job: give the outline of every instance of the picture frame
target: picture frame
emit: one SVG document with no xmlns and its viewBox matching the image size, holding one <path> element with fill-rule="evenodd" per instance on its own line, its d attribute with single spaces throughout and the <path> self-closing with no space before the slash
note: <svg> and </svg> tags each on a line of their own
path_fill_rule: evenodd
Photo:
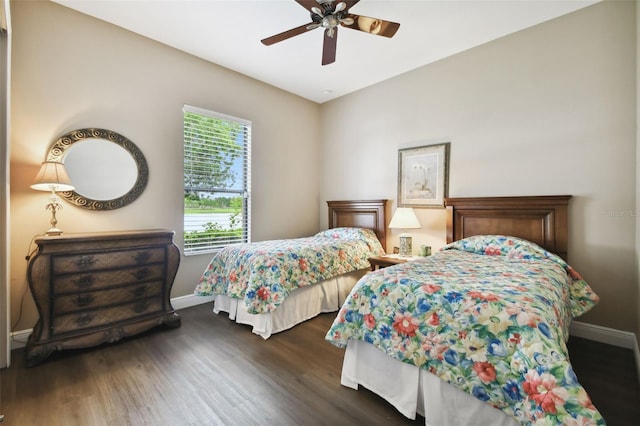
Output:
<svg viewBox="0 0 640 426">
<path fill-rule="evenodd" d="M 448 195 L 448 182 L 449 162 L 450 142 L 403 149 L 398 150 L 398 207 L 444 207 L 444 200 Z"/>
</svg>

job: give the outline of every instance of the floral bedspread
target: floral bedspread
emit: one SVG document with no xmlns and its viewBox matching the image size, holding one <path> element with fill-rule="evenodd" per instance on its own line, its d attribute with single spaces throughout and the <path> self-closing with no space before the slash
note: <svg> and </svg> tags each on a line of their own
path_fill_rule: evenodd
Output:
<svg viewBox="0 0 640 426">
<path fill-rule="evenodd" d="M 271 312 L 284 301 L 288 294 L 297 288 L 307 286 L 346 273 L 371 267 L 367 258 L 385 253 L 373 230 L 361 228 L 335 228 L 320 232 L 313 236 L 304 238 L 265 241 L 227 247 L 216 254 L 209 263 L 194 291 L 195 295 L 206 295 L 223 294 L 233 298 L 242 299 L 249 313 L 257 314 Z"/>
<path fill-rule="evenodd" d="M 452 243 L 431 257 L 371 272 L 357 282 L 325 338 L 333 344 L 344 348 L 349 339 L 359 339 L 374 345 L 393 358 L 425 369 L 451 384 L 505 412 L 523 424 L 558 425 L 606 424 L 580 384 L 570 364 L 566 344 L 570 320 L 591 309 L 598 301 L 598 297 L 578 273 L 557 256 L 528 241 L 504 236 L 478 236 Z"/>
</svg>

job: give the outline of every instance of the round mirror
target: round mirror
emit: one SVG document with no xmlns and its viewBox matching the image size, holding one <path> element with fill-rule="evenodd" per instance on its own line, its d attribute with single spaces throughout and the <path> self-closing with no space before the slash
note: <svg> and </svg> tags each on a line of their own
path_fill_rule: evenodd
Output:
<svg viewBox="0 0 640 426">
<path fill-rule="evenodd" d="M 72 131 L 62 136 L 52 145 L 47 156 L 47 161 L 59 161 L 64 163 L 71 180 L 75 187 L 75 191 L 63 192 L 59 194 L 70 202 L 78 206 L 92 210 L 110 210 L 126 206 L 138 198 L 145 188 L 148 180 L 148 168 L 145 157 L 135 144 L 125 137 L 115 132 L 102 129 L 89 128 Z"/>
</svg>

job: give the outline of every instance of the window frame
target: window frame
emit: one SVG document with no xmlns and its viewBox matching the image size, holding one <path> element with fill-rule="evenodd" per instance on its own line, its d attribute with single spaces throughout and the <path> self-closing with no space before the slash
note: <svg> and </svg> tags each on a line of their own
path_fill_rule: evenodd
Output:
<svg viewBox="0 0 640 426">
<path fill-rule="evenodd" d="M 204 254 L 216 252 L 227 246 L 251 242 L 251 121 L 184 104 L 183 109 L 183 229 L 184 247 L 183 251 L 185 256 Z M 194 114 L 198 116 L 210 118 L 241 126 L 242 144 L 239 143 L 241 154 L 238 158 L 242 161 L 241 176 L 242 183 L 240 187 L 232 188 L 225 186 L 213 186 L 206 188 L 198 186 L 189 185 L 186 179 L 187 173 L 186 160 L 191 157 L 187 151 L 187 124 L 188 114 Z M 215 194 L 238 194 L 242 200 L 242 204 L 240 212 L 241 228 L 241 237 L 227 236 L 227 240 L 219 241 L 220 237 L 207 238 L 206 236 L 198 240 L 189 241 L 188 233 L 198 231 L 187 230 L 188 221 L 186 211 L 187 207 L 186 196 L 188 191 L 193 192 Z M 190 160 L 189 164 L 194 167 L 194 162 Z M 218 143 L 222 145 L 224 141 Z"/>
</svg>

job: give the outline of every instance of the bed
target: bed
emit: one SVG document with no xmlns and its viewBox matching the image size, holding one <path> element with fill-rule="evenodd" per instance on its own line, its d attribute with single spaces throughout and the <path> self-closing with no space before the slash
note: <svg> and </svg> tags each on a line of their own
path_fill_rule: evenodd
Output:
<svg viewBox="0 0 640 426">
<path fill-rule="evenodd" d="M 342 385 L 356 389 L 361 385 L 387 400 L 405 416 L 414 419 L 418 413 L 424 416 L 426 425 L 605 424 L 572 370 L 566 346 L 570 321 L 596 304 L 599 298 L 567 263 L 567 224 L 569 195 L 540 197 L 447 198 L 447 245 L 433 256 L 372 272 L 361 279 L 351 291 L 325 338 L 337 346 L 346 347 L 341 379 Z"/>
<path fill-rule="evenodd" d="M 231 320 L 251 326 L 252 332 L 266 339 L 273 334 L 286 330 L 321 313 L 337 311 L 354 285 L 370 268 L 368 257 L 384 253 L 386 246 L 386 224 L 388 213 L 388 200 L 378 200 L 344 201 L 328 201 L 328 229 L 306 238 L 267 241 L 231 246 L 215 254 L 207 267 L 194 291 L 195 295 L 214 296 L 213 313 L 227 312 Z"/>
</svg>

